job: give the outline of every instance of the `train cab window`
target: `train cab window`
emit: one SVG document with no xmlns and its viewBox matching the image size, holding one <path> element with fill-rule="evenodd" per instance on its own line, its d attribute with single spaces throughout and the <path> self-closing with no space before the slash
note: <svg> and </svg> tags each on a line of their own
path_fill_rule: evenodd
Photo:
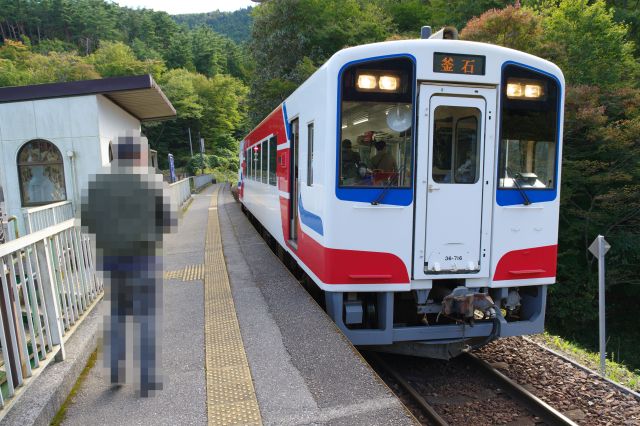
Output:
<svg viewBox="0 0 640 426">
<path fill-rule="evenodd" d="M 340 125 L 338 183 L 342 187 L 384 187 L 407 188 L 411 186 L 412 178 L 413 130 L 413 93 L 414 89 L 413 62 L 408 58 L 401 57 L 389 59 L 359 63 L 345 69 L 341 75 L 341 121 Z"/>
<path fill-rule="evenodd" d="M 277 148 L 277 139 L 275 135 L 269 139 L 269 184 L 275 186 L 277 183 L 276 170 Z"/>
<path fill-rule="evenodd" d="M 432 176 L 434 181 L 440 183 L 472 184 L 478 182 L 480 167 L 480 146 L 478 142 L 480 131 L 480 112 L 477 108 L 445 106 L 438 106 L 435 111 L 434 138 L 432 168 Z"/>
<path fill-rule="evenodd" d="M 534 189 L 551 189 L 555 187 L 557 142 L 558 94 L 559 89 L 556 81 L 548 76 L 514 65 L 510 65 L 504 68 L 502 79 L 502 101 L 499 170 L 499 187 L 503 189 L 517 188 Z"/>
</svg>

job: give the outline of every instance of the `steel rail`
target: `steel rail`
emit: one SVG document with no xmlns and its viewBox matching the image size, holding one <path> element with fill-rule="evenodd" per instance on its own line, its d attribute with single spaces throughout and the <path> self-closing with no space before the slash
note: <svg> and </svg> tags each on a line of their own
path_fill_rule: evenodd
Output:
<svg viewBox="0 0 640 426">
<path fill-rule="evenodd" d="M 413 400 L 422 410 L 431 423 L 436 426 L 448 426 L 448 424 L 435 410 L 417 391 L 414 387 L 409 384 L 401 375 L 379 356 L 375 353 L 368 351 L 367 356 L 386 372 L 410 395 Z"/>
<path fill-rule="evenodd" d="M 493 379 L 497 382 L 513 397 L 529 409 L 534 414 L 548 424 L 555 425 L 559 425 L 578 426 L 576 423 L 564 415 L 508 377 L 485 361 L 470 353 L 466 353 L 461 356 L 478 366 Z"/>
</svg>

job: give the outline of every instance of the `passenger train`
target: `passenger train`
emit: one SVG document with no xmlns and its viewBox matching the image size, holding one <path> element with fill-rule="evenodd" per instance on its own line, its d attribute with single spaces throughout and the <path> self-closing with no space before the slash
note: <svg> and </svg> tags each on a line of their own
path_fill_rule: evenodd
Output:
<svg viewBox="0 0 640 426">
<path fill-rule="evenodd" d="M 564 83 L 562 71 L 553 63 L 519 51 L 488 44 L 436 37 L 384 42 L 347 48 L 336 53 L 241 141 L 238 191 L 243 210 L 254 217 L 323 292 L 327 312 L 353 344 L 403 353 L 447 358 L 500 337 L 543 332 L 548 285 L 555 283 L 556 269 Z"/>
</svg>

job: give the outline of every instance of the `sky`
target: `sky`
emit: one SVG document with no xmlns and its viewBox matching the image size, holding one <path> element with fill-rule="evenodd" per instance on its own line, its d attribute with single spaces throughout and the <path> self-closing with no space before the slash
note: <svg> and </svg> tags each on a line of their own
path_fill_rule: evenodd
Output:
<svg viewBox="0 0 640 426">
<path fill-rule="evenodd" d="M 224 11 L 233 11 L 239 9 L 257 5 L 258 4 L 250 0 L 156 0 L 113 0 L 113 2 L 123 6 L 134 8 L 142 8 L 153 9 L 157 11 L 164 11 L 170 14 L 176 14 L 195 13 L 208 12 L 217 10 Z"/>
</svg>

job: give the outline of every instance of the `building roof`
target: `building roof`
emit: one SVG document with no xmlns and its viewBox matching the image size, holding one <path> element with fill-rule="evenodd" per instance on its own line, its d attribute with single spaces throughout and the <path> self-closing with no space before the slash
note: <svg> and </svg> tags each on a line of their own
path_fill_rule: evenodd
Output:
<svg viewBox="0 0 640 426">
<path fill-rule="evenodd" d="M 176 111 L 161 89 L 153 79 L 151 75 L 143 75 L 139 76 L 117 77 L 110 78 L 59 83 L 54 83 L 0 88 L 0 103 L 5 103 L 89 95 L 103 95 L 132 115 L 142 121 L 169 119 L 176 117 Z"/>
</svg>

